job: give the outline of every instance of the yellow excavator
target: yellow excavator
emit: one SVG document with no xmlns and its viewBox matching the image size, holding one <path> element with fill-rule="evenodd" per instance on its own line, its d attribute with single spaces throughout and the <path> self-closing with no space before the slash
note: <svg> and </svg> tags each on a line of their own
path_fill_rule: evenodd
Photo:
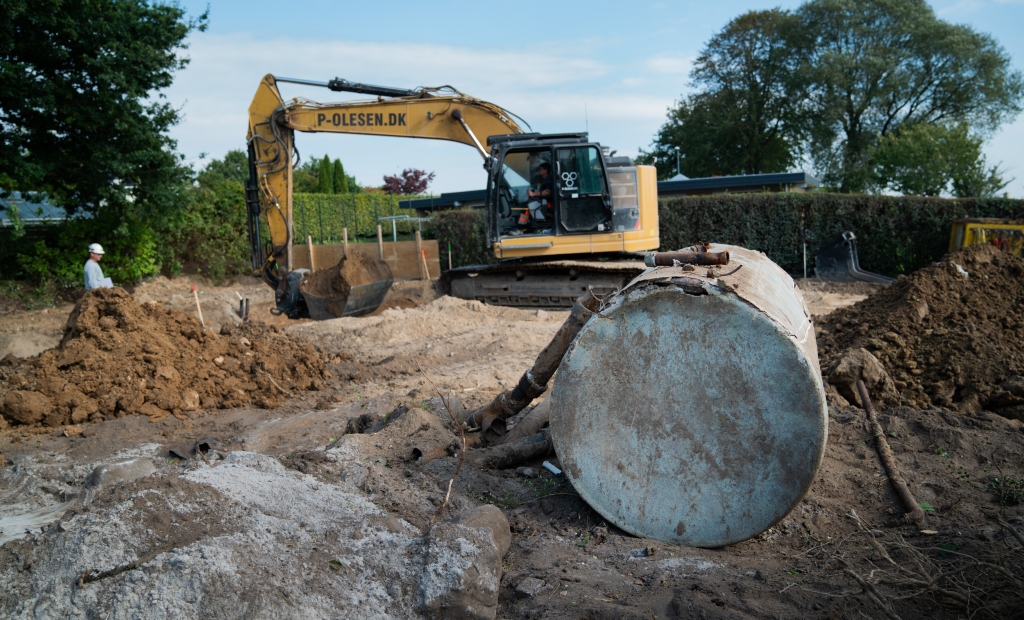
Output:
<svg viewBox="0 0 1024 620">
<path fill-rule="evenodd" d="M 454 296 L 503 305 L 549 307 L 568 307 L 589 287 L 599 294 L 621 288 L 644 268 L 640 252 L 659 248 L 656 173 L 652 166 L 636 166 L 628 157 L 617 157 L 583 133 L 545 134 L 525 132 L 513 114 L 497 105 L 468 96 L 449 86 L 403 89 L 362 84 L 339 79 L 322 82 L 268 75 L 263 78 L 249 108 L 248 149 L 250 178 L 246 186 L 249 236 L 253 271 L 277 290 L 277 308 L 290 316 L 301 314 L 302 299 L 298 289 L 303 275 L 292 270 L 292 177 L 297 154 L 293 132 L 324 132 L 448 140 L 472 146 L 482 156 L 487 174 L 486 226 L 488 244 L 501 261 L 495 265 L 458 268 L 446 274 L 448 291 Z M 321 103 L 302 98 L 284 101 L 277 84 L 288 83 L 372 96 L 369 100 Z M 263 243 L 259 223 L 265 217 L 271 238 Z"/>
</svg>

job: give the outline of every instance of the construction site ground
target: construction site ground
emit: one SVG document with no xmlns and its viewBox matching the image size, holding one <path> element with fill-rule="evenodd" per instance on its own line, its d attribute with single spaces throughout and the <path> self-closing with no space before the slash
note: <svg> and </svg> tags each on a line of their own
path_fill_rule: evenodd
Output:
<svg viewBox="0 0 1024 620">
<path fill-rule="evenodd" d="M 167 416 L 132 415 L 56 426 L 10 425 L 0 432 L 0 617 L 275 617 L 398 618 L 425 617 L 424 602 L 442 588 L 446 573 L 469 570 L 424 540 L 459 463 L 460 439 L 439 394 L 451 399 L 455 412 L 483 405 L 504 389 L 513 386 L 561 324 L 569 312 L 504 308 L 440 296 L 422 282 L 398 282 L 374 316 L 316 322 L 271 316 L 272 290 L 253 279 L 197 287 L 207 329 L 215 332 L 237 325 L 238 296 L 251 299 L 251 316 L 317 346 L 330 374 L 319 391 L 281 390 L 281 406 L 186 411 Z M 924 525 L 910 525 L 878 457 L 862 408 L 837 404 L 829 407 L 829 437 L 824 462 L 809 493 L 785 519 L 755 539 L 718 549 L 696 549 L 633 537 L 608 523 L 579 498 L 567 481 L 532 463 L 514 470 L 484 470 L 467 462 L 457 474 L 439 523 L 484 503 L 501 508 L 511 528 L 511 546 L 501 560 L 497 618 L 732 618 L 985 617 L 986 607 L 1019 613 L 1023 532 L 1024 446 L 1021 421 L 987 411 L 959 412 L 943 407 L 882 406 L 880 420 L 909 486 L 926 508 Z M 72 307 L 0 313 L 0 356 L 31 357 L 59 344 Z M 879 287 L 800 282 L 816 323 Z M 134 299 L 195 315 L 192 280 L 159 278 L 133 287 Z M 444 452 L 434 460 L 411 460 L 412 448 Z M 1006 336 L 1020 351 L 1019 331 Z M 878 581 L 876 571 L 885 570 L 893 579 Z"/>
</svg>

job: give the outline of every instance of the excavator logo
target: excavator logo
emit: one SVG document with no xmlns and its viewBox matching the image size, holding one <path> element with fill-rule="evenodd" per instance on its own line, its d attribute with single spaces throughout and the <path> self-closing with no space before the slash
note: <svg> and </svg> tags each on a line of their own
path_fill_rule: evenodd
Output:
<svg viewBox="0 0 1024 620">
<path fill-rule="evenodd" d="M 563 189 L 568 190 L 577 190 L 576 181 L 578 176 L 576 172 L 564 172 L 561 176 L 564 183 Z"/>
<path fill-rule="evenodd" d="M 406 113 L 346 113 L 334 113 L 329 115 L 325 113 L 317 113 L 317 126 L 332 125 L 336 127 L 377 126 L 407 126 Z"/>
</svg>

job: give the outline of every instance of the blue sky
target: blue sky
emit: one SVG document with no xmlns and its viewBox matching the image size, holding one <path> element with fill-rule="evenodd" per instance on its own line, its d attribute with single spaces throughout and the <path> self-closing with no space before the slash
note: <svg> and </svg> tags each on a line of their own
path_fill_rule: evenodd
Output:
<svg viewBox="0 0 1024 620">
<path fill-rule="evenodd" d="M 498 104 L 525 118 L 536 132 L 590 131 L 591 138 L 629 156 L 648 146 L 673 102 L 689 90 L 688 72 L 704 43 L 732 18 L 748 10 L 773 7 L 796 8 L 801 2 L 762 3 L 727 0 L 716 2 L 517 2 L 513 3 L 425 2 L 332 2 L 325 0 L 295 0 L 288 2 L 210 0 L 210 28 L 189 39 L 190 66 L 179 73 L 165 96 L 182 111 L 183 121 L 171 132 L 188 161 L 201 166 L 200 154 L 221 158 L 229 149 L 244 148 L 246 109 L 260 79 L 265 73 L 325 81 L 333 77 L 403 88 L 449 84 L 464 92 Z M 480 188 L 484 182 L 478 154 L 465 146 L 434 141 L 356 136 L 298 134 L 296 143 L 302 155 L 338 157 L 362 185 L 381 185 L 383 175 L 415 167 L 436 172 L 433 193 Z M 931 3 L 941 18 L 991 34 L 1005 47 L 1017 69 L 1024 69 L 1024 0 L 944 0 Z M 992 137 L 985 150 L 990 162 L 1001 164 L 1015 180 L 1007 189 L 1014 198 L 1024 196 L 1024 116 Z M 284 97 L 304 96 L 324 102 L 347 98 L 322 88 L 282 87 Z M 203 12 L 208 2 L 190 0 L 179 2 L 192 16 Z"/>
</svg>

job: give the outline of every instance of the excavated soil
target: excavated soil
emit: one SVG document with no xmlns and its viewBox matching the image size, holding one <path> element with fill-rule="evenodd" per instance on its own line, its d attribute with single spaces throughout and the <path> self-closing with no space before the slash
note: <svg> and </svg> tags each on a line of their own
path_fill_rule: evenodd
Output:
<svg viewBox="0 0 1024 620">
<path fill-rule="evenodd" d="M 848 349 L 863 347 L 879 359 L 893 380 L 903 404 L 925 409 L 935 405 L 963 412 L 994 411 L 1015 420 L 1024 417 L 1024 353 L 1024 259 L 1003 252 L 990 245 L 977 245 L 947 256 L 940 263 L 896 280 L 891 287 L 881 290 L 853 306 L 836 310 L 819 324 L 818 343 L 822 369 L 826 369 Z"/>
<path fill-rule="evenodd" d="M 170 415 L 182 418 L 187 412 L 255 405 L 266 408 L 280 407 L 284 395 L 292 390 L 319 390 L 328 376 L 324 361 L 313 345 L 258 322 L 245 323 L 234 329 L 223 327 L 221 336 L 205 330 L 199 320 L 176 310 L 166 310 L 154 303 L 138 304 L 125 290 L 117 288 L 96 290 L 86 295 L 71 312 L 60 345 L 24 362 L 9 355 L 0 368 L 0 411 L 7 423 L 56 427 L 69 423 L 94 422 L 126 415 L 147 415 L 156 422 Z"/>
<path fill-rule="evenodd" d="M 1024 610 L 1024 434 L 1024 423 L 995 414 L 954 411 L 949 407 L 878 407 L 882 427 L 915 498 L 928 506 L 924 524 L 911 526 L 873 447 L 875 439 L 859 408 L 835 404 L 829 408 L 829 439 L 821 467 L 807 496 L 778 524 L 754 539 L 719 549 L 694 549 L 630 536 L 592 510 L 565 479 L 540 467 L 543 459 L 559 465 L 556 453 L 505 471 L 460 464 L 461 437 L 436 393 L 454 397 L 450 407 L 473 409 L 515 383 L 568 315 L 565 311 L 528 311 L 442 297 L 417 307 L 384 309 L 377 316 L 294 323 L 286 332 L 315 344 L 331 359 L 327 391 L 296 392 L 276 409 L 241 408 L 185 418 L 126 416 L 83 427 L 82 433 L 40 432 L 18 425 L 0 433 L 0 541 L 0 617 L 161 617 L 426 618 L 421 555 L 432 518 L 443 525 L 463 511 L 488 502 L 500 508 L 511 526 L 511 548 L 494 566 L 501 587 L 495 616 L 501 620 L 607 618 L 1013 618 Z M 148 464 L 131 480 L 90 487 L 88 482 L 113 459 Z M 846 347 L 826 333 L 819 340 L 833 358 Z M 812 312 L 828 331 L 834 318 L 811 300 Z M 830 307 L 852 299 L 822 286 Z M 904 286 L 902 282 L 860 303 L 874 303 Z M 412 448 L 437 449 L 430 458 L 412 459 Z M 438 575 L 462 573 L 457 556 Z M 186 450 L 198 443 L 214 446 L 206 455 Z M 1003 328 L 1002 337 L 1019 343 L 1019 331 Z M 79 583 L 84 570 L 103 579 Z M 981 268 L 962 263 L 973 279 Z M 917 330 L 936 329 L 932 323 L 912 324 Z"/>
<path fill-rule="evenodd" d="M 362 254 L 353 252 L 350 256 L 344 257 L 335 265 L 328 268 L 318 270 L 305 278 L 301 286 L 303 291 L 321 297 L 334 297 L 347 296 L 352 287 L 373 282 L 394 280 L 390 269 L 385 262 Z"/>
</svg>

